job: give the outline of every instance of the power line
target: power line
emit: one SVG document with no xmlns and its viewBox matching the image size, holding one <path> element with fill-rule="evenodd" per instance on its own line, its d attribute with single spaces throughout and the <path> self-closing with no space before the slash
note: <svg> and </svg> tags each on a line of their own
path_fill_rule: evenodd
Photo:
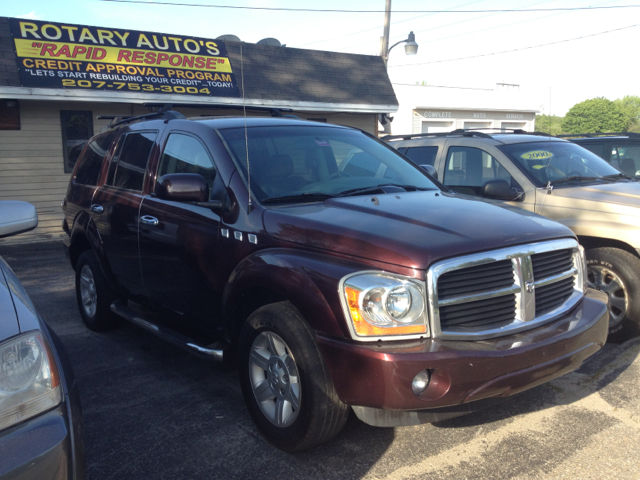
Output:
<svg viewBox="0 0 640 480">
<path fill-rule="evenodd" d="M 640 24 L 636 24 L 628 26 L 606 31 L 563 40 L 549 43 L 515 49 L 503 51 L 470 56 L 450 59 L 439 60 L 421 63 L 394 65 L 387 66 L 389 68 L 425 65 L 430 64 L 441 63 L 478 58 L 520 51 L 537 48 L 574 41 L 610 33 L 640 26 Z"/>
<path fill-rule="evenodd" d="M 452 89 L 472 90 L 487 91 L 495 91 L 493 89 L 470 87 L 445 86 L 443 85 L 430 85 L 416 84 L 396 83 L 392 82 L 392 85 L 404 86 L 421 87 L 445 88 Z"/>
<path fill-rule="evenodd" d="M 144 0 L 102 0 L 100 1 L 118 3 L 156 5 L 174 6 L 231 9 L 273 11 L 307 12 L 324 13 L 384 13 L 384 10 L 361 10 L 327 9 L 294 8 L 274 7 L 257 7 L 226 5 L 215 5 L 174 2 L 146 1 Z M 472 10 L 393 10 L 393 13 L 510 13 L 533 12 L 566 11 L 581 11 L 640 7 L 640 5 L 620 5 L 616 6 L 584 7 L 549 8 L 533 9 L 494 9 Z"/>
</svg>

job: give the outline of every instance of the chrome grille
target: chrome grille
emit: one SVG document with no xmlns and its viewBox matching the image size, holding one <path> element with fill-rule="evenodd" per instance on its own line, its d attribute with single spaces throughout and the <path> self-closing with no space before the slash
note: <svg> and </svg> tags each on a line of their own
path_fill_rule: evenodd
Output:
<svg viewBox="0 0 640 480">
<path fill-rule="evenodd" d="M 559 274 L 572 268 L 573 266 L 573 255 L 571 249 L 563 249 L 565 250 L 554 251 L 536 254 L 532 255 L 531 258 L 533 269 L 533 275 L 535 280 L 540 280 Z"/>
<path fill-rule="evenodd" d="M 439 278 L 438 286 L 439 298 L 442 299 L 453 298 L 457 296 L 476 294 L 512 286 L 514 282 L 512 263 L 509 259 L 503 261 L 472 267 L 462 270 L 456 270 L 446 273 Z"/>
<path fill-rule="evenodd" d="M 570 297 L 574 290 L 575 279 L 571 277 L 551 284 L 545 285 L 537 289 L 535 293 L 536 304 L 536 308 L 535 312 L 537 317 L 538 316 L 552 310 L 566 301 Z"/>
<path fill-rule="evenodd" d="M 557 240 L 514 247 L 442 261 L 432 266 L 427 275 L 431 325 L 434 336 L 442 338 L 461 339 L 481 339 L 504 335 L 531 328 L 556 318 L 574 306 L 583 296 L 584 274 L 578 244 L 573 240 Z"/>
</svg>

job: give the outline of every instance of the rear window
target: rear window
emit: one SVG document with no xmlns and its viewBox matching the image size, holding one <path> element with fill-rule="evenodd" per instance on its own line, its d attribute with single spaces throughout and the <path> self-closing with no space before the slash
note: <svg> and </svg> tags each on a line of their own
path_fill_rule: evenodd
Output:
<svg viewBox="0 0 640 480">
<path fill-rule="evenodd" d="M 438 150 L 438 146 L 422 146 L 420 147 L 408 147 L 405 152 L 403 152 L 406 156 L 419 165 L 424 165 L 428 164 L 433 166 L 435 164 L 435 160 Z"/>
<path fill-rule="evenodd" d="M 110 168 L 110 178 L 113 171 L 113 176 L 112 185 L 118 187 L 136 191 L 142 191 L 145 173 L 148 160 L 158 132 L 136 132 L 127 134 L 125 138 L 120 140 L 118 147 Z"/>
<path fill-rule="evenodd" d="M 73 181 L 77 184 L 92 186 L 97 185 L 101 170 L 103 160 L 108 151 L 114 135 L 106 135 L 89 142 L 82 156 L 79 160 L 77 169 Z"/>
</svg>

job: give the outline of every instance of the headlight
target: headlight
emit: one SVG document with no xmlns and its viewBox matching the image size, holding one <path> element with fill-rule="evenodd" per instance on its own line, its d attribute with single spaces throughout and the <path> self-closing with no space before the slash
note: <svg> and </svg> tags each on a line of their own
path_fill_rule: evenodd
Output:
<svg viewBox="0 0 640 480">
<path fill-rule="evenodd" d="M 40 332 L 34 331 L 13 338 L 0 344 L 0 430 L 21 422 L 35 416 L 60 404 L 62 400 L 62 395 L 59 376 L 53 356 L 45 340 Z"/>
<path fill-rule="evenodd" d="M 411 278 L 385 273 L 368 272 L 350 275 L 342 279 L 340 285 L 342 305 L 346 316 L 350 323 L 350 329 L 354 338 L 364 340 L 375 340 L 379 337 L 387 336 L 424 335 L 429 333 L 427 316 L 425 312 L 425 288 L 424 283 Z"/>
</svg>

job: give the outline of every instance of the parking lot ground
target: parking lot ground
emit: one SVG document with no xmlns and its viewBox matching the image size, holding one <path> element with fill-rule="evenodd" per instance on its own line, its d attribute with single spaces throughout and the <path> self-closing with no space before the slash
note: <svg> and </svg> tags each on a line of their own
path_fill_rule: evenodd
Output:
<svg viewBox="0 0 640 480">
<path fill-rule="evenodd" d="M 434 424 L 392 429 L 366 426 L 352 415 L 342 433 L 331 443 L 298 455 L 282 453 L 263 440 L 254 426 L 244 406 L 234 362 L 212 363 L 204 362 L 127 323 L 117 330 L 100 334 L 89 331 L 82 324 L 75 301 L 74 274 L 64 256 L 60 242 L 25 245 L 0 246 L 0 253 L 16 272 L 42 316 L 62 339 L 74 367 L 83 403 L 88 474 L 92 480 L 127 479 L 249 479 L 276 478 L 307 479 L 636 479 L 640 478 L 640 339 L 635 339 L 619 345 L 608 344 L 578 370 L 481 412 Z"/>
</svg>

